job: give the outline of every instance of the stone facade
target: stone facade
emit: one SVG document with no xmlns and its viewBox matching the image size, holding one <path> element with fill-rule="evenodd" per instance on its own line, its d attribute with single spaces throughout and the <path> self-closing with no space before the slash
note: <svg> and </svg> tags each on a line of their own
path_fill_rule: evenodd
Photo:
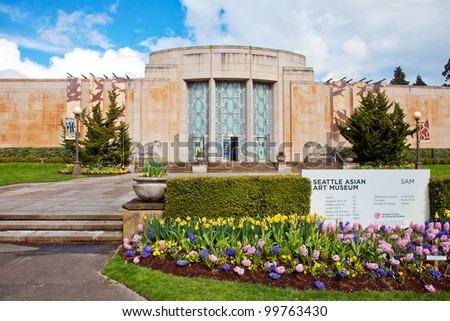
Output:
<svg viewBox="0 0 450 321">
<path fill-rule="evenodd" d="M 313 68 L 307 67 L 305 56 L 287 51 L 252 47 L 232 46 L 205 46 L 165 50 L 152 53 L 145 69 L 145 79 L 76 79 L 44 80 L 4 79 L 0 81 L 0 147 L 25 147 L 58 146 L 62 141 L 60 123 L 67 117 L 72 117 L 73 106 L 89 107 L 97 101 L 102 101 L 105 110 L 108 106 L 108 91 L 120 85 L 121 101 L 126 107 L 124 118 L 130 125 L 130 135 L 135 143 L 135 157 L 146 158 L 157 153 L 172 162 L 186 162 L 194 159 L 196 150 L 205 150 L 208 161 L 250 161 L 275 160 L 276 153 L 281 149 L 286 152 L 287 161 L 302 160 L 306 156 L 308 143 L 315 142 L 321 145 L 336 146 L 342 139 L 334 126 L 334 118 L 343 119 L 352 113 L 359 103 L 359 95 L 378 88 L 385 91 L 390 100 L 398 102 L 405 112 L 407 121 L 414 125 L 413 113 L 419 110 L 430 127 L 430 141 L 420 146 L 432 148 L 450 148 L 448 137 L 450 133 L 450 88 L 441 87 L 391 86 L 384 83 L 349 82 L 341 81 L 315 82 Z M 74 97 L 68 90 L 69 80 L 76 81 L 78 88 Z M 415 140 L 411 139 L 411 144 L 415 147 Z"/>
</svg>

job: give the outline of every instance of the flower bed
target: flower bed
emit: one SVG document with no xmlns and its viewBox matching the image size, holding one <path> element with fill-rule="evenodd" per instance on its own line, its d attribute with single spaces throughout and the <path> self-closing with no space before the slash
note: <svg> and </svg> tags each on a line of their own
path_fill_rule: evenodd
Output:
<svg viewBox="0 0 450 321">
<path fill-rule="evenodd" d="M 124 169 L 119 166 L 103 166 L 97 165 L 99 166 L 82 166 L 81 169 L 81 174 L 84 175 L 120 175 L 129 173 L 129 169 Z M 62 174 L 72 174 L 74 165 L 72 164 L 67 164 L 64 168 L 59 171 Z"/>
<path fill-rule="evenodd" d="M 324 222 L 324 218 L 314 214 L 303 216 L 296 215 L 288 216 L 278 214 L 272 217 L 250 218 L 228 218 L 208 219 L 204 218 L 164 219 L 148 218 L 139 228 L 139 233 L 123 240 L 123 255 L 128 261 L 149 266 L 160 266 L 171 271 L 177 270 L 190 270 L 207 277 L 206 269 L 212 277 L 222 276 L 231 279 L 245 278 L 250 281 L 263 278 L 273 285 L 293 286 L 294 278 L 309 282 L 311 287 L 321 290 L 351 281 L 362 283 L 387 284 L 386 282 L 398 284 L 400 288 L 408 282 L 416 282 L 422 290 L 432 292 L 436 290 L 450 291 L 450 266 L 447 261 L 426 260 L 428 255 L 437 255 L 448 258 L 450 245 L 449 234 L 450 223 L 438 223 L 412 224 L 407 228 L 370 225 L 366 227 L 359 225 L 340 222 L 336 224 Z"/>
</svg>

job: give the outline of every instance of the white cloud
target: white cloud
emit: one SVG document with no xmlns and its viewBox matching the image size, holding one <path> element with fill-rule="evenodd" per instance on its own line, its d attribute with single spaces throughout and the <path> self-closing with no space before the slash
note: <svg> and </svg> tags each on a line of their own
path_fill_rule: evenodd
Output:
<svg viewBox="0 0 450 321">
<path fill-rule="evenodd" d="M 343 52 L 351 58 L 352 58 L 358 61 L 363 60 L 368 57 L 368 47 L 366 43 L 359 36 L 355 36 L 350 39 L 344 42 L 342 46 Z"/>
<path fill-rule="evenodd" d="M 149 48 L 152 51 L 181 47 L 186 47 L 195 45 L 194 44 L 194 42 L 188 39 L 181 37 L 163 37 L 159 38 L 153 37 L 151 37 L 139 43 L 139 45 Z"/>
<path fill-rule="evenodd" d="M 0 78 L 12 77 L 41 78 L 65 78 L 67 72 L 75 76 L 79 76 L 84 73 L 88 77 L 90 72 L 101 77 L 105 74 L 111 76 L 113 72 L 118 76 L 143 77 L 145 68 L 145 62 L 149 56 L 128 48 L 123 48 L 116 50 L 109 49 L 103 53 L 94 50 L 76 49 L 67 53 L 62 57 L 53 56 L 50 60 L 50 67 L 45 67 L 26 59 L 22 60 L 20 54 L 17 44 L 5 39 L 0 39 L 0 47 L 4 49 L 0 53 Z"/>
<path fill-rule="evenodd" d="M 20 56 L 20 52 L 16 43 L 9 41 L 5 39 L 0 39 L 0 46 L 2 49 L 0 52 L 0 78 L 13 77 L 31 77 L 45 72 L 45 68 L 36 63 L 32 62 L 29 59 L 21 60 Z"/>
<path fill-rule="evenodd" d="M 450 50 L 450 35 L 445 27 L 448 23 L 448 15 L 450 4 L 449 0 L 417 0 L 406 2 L 386 0 L 380 0 L 375 3 L 357 0 L 346 0 L 335 2 L 324 0 L 278 0 L 250 0 L 246 1 L 236 0 L 220 1 L 198 0 L 182 0 L 186 10 L 186 23 L 196 44 L 230 44 L 264 46 L 270 48 L 291 50 L 306 55 L 308 65 L 314 67 L 317 79 L 323 79 L 332 74 L 339 78 L 345 76 L 349 77 L 387 78 L 391 77 L 396 66 L 401 65 L 406 72 L 409 79 L 413 81 L 418 73 L 436 85 L 443 83 L 440 71 L 447 60 Z M 431 47 L 436 51 L 431 55 Z M 427 61 L 426 69 L 423 61 Z"/>
<path fill-rule="evenodd" d="M 419 73 L 428 84 L 439 85 L 443 83 L 442 70 L 449 57 L 450 49 L 450 34 L 447 29 L 450 0 L 412 0 L 407 2 L 387 0 L 372 2 L 356 0 L 329 1 L 325 0 L 215 0 L 181 0 L 184 9 L 187 37 L 168 30 L 164 35 L 149 34 L 147 39 L 138 44 L 152 51 L 176 47 L 217 44 L 247 45 L 289 50 L 306 55 L 308 66 L 314 67 L 316 79 L 325 80 L 331 75 L 335 78 L 374 78 L 374 81 L 384 78 L 392 78 L 394 67 L 401 66 L 411 83 Z M 100 74 L 125 70 L 131 74 L 143 76 L 145 63 L 148 59 L 148 53 L 141 53 L 128 49 L 111 50 L 112 44 L 102 30 L 114 22 L 107 13 L 91 14 L 80 10 L 70 13 L 59 10 L 56 21 L 40 28 L 38 34 L 40 38 L 32 40 L 3 34 L 11 42 L 27 48 L 33 48 L 65 55 L 52 58 L 48 68 L 17 58 L 17 45 L 6 53 L 0 51 L 0 59 L 6 56 L 18 66 L 30 65 L 30 70 L 40 70 L 49 75 L 57 71 L 59 76 L 65 76 L 65 72 L 76 74 L 92 72 Z M 31 78 L 36 72 L 28 72 L 27 68 L 17 69 L 8 64 L 0 70 L 15 70 Z M 113 0 L 107 12 L 114 13 L 121 1 Z M 0 5 L 0 12 L 13 15 L 12 9 Z M 76 49 L 96 46 L 99 51 Z M 148 18 L 152 20 L 151 11 Z M 107 62 L 114 64 L 107 66 Z"/>
<path fill-rule="evenodd" d="M 112 13 L 116 13 L 118 8 L 120 4 L 120 0 L 116 0 L 115 2 L 108 7 L 108 11 Z"/>
<path fill-rule="evenodd" d="M 95 14 L 87 14 L 81 10 L 68 14 L 61 10 L 58 10 L 56 21 L 54 25 L 43 27 L 38 30 L 38 34 L 41 40 L 45 41 L 52 44 L 57 44 L 67 49 L 71 49 L 75 47 L 75 43 L 78 43 L 96 46 L 106 49 L 113 47 L 108 38 L 101 33 L 97 28 L 102 26 L 106 26 L 112 22 L 112 18 L 105 13 Z"/>
<path fill-rule="evenodd" d="M 29 13 L 25 12 L 18 7 L 17 6 L 13 6 L 2 4 L 0 4 L 0 14 L 4 14 L 8 15 L 13 22 L 23 21 L 27 18 L 28 14 Z"/>
</svg>

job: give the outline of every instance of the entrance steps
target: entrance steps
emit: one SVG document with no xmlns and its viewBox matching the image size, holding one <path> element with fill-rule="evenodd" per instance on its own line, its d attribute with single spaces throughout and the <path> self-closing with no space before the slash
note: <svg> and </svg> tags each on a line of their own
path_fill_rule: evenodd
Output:
<svg viewBox="0 0 450 321">
<path fill-rule="evenodd" d="M 269 173 L 277 173 L 278 162 L 207 162 L 207 173 L 262 173 L 260 174 Z M 322 161 L 314 163 L 287 162 L 286 166 L 289 171 L 293 173 L 300 173 L 300 169 L 341 169 L 336 163 L 329 161 Z M 196 165 L 198 164 L 182 163 L 170 163 L 168 166 L 168 173 L 192 173 L 192 165 Z"/>
<path fill-rule="evenodd" d="M 40 244 L 68 244 L 109 243 L 120 243 L 122 240 L 122 214 L 93 215 L 83 214 L 0 214 L 0 243 L 17 243 Z"/>
</svg>

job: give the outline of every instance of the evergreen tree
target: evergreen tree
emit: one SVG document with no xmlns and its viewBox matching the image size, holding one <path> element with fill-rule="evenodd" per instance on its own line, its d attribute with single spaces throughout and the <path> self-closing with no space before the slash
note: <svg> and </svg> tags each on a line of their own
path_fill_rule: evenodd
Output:
<svg viewBox="0 0 450 321">
<path fill-rule="evenodd" d="M 361 96 L 360 106 L 357 107 L 352 115 L 346 119 L 345 124 L 341 124 L 337 118 L 335 120 L 337 126 L 341 134 L 352 146 L 352 150 L 357 156 L 358 161 L 362 164 L 368 163 L 381 164 L 397 164 L 401 162 L 409 145 L 407 142 L 407 136 L 415 133 L 415 129 L 410 129 L 410 125 L 404 121 L 405 114 L 398 103 L 389 103 L 385 94 L 378 91 L 376 93 L 368 92 L 366 96 Z"/>
<path fill-rule="evenodd" d="M 86 127 L 86 136 L 84 140 L 80 141 L 80 145 L 84 147 L 80 150 L 80 157 L 84 163 L 99 164 L 105 165 L 114 164 L 120 164 L 124 165 L 130 154 L 131 141 L 128 132 L 129 125 L 118 121 L 125 109 L 125 106 L 119 106 L 116 101 L 118 95 L 113 89 L 109 94 L 110 105 L 105 118 L 100 107 L 100 102 L 93 106 L 90 113 L 83 111 L 82 116 L 83 123 Z"/>
<path fill-rule="evenodd" d="M 450 80 L 450 57 L 447 63 L 444 67 L 444 72 L 443 70 L 442 74 L 445 78 L 445 82 L 446 82 Z M 444 83 L 443 86 L 449 86 L 449 84 Z"/>
<path fill-rule="evenodd" d="M 394 71 L 394 76 L 390 83 L 390 84 L 395 85 L 408 85 L 410 81 L 406 81 L 405 76 L 405 74 L 400 66 L 398 66 Z"/>
<path fill-rule="evenodd" d="M 427 86 L 427 85 L 422 79 L 420 75 L 417 75 L 415 83 L 414 82 L 413 86 Z"/>
</svg>

